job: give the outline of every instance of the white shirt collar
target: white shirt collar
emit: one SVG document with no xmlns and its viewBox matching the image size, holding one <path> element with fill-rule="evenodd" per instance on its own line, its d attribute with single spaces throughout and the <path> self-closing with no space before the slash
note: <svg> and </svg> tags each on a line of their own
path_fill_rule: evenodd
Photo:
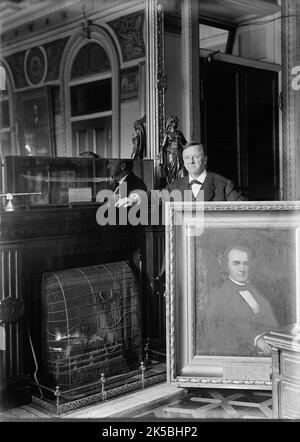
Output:
<svg viewBox="0 0 300 442">
<path fill-rule="evenodd" d="M 199 182 L 204 183 L 204 181 L 207 175 L 207 171 L 205 170 L 196 178 L 192 178 L 189 174 L 189 183 L 193 180 L 195 179 L 201 181 Z"/>
<path fill-rule="evenodd" d="M 118 183 L 120 184 L 118 185 L 122 184 L 128 175 L 130 173 L 127 174 L 120 179 Z"/>
<path fill-rule="evenodd" d="M 233 282 L 238 285 L 243 286 L 247 285 L 249 282 L 250 281 L 246 281 L 246 283 L 242 283 L 238 282 L 232 278 L 228 276 L 229 279 Z"/>
</svg>

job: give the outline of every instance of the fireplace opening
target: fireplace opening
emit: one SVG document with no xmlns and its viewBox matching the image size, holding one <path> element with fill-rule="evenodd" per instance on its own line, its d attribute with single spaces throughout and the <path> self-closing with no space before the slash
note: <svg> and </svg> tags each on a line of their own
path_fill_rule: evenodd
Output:
<svg viewBox="0 0 300 442">
<path fill-rule="evenodd" d="M 56 404 L 72 403 L 73 408 L 128 392 L 158 382 L 157 377 L 165 374 L 165 367 L 161 368 L 161 363 L 150 359 L 148 346 L 143 344 L 142 327 L 142 307 L 139 283 L 127 260 L 116 262 L 50 272 L 42 274 L 41 301 L 41 331 L 40 335 L 41 349 L 41 366 L 33 383 L 34 398 L 43 401 L 50 401 L 56 398 Z M 82 400 L 78 405 L 75 400 Z"/>
</svg>

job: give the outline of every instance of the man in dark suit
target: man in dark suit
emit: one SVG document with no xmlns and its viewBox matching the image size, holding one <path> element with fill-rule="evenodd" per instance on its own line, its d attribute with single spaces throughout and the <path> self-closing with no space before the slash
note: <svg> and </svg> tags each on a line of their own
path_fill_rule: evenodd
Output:
<svg viewBox="0 0 300 442">
<path fill-rule="evenodd" d="M 245 200 L 245 198 L 235 187 L 232 181 L 218 174 L 206 170 L 207 160 L 207 155 L 204 145 L 198 142 L 190 141 L 183 148 L 183 158 L 184 166 L 188 174 L 181 178 L 175 180 L 164 189 L 160 194 L 162 201 L 165 201 L 166 194 L 163 192 L 166 190 L 170 193 L 176 190 L 180 192 L 179 195 L 181 201 L 193 201 L 202 200 L 200 196 L 201 194 L 200 190 L 204 192 L 204 201 L 230 201 Z M 123 199 L 121 203 L 125 208 L 141 202 L 138 193 L 134 193 L 128 198 Z M 178 194 L 175 193 L 175 199 L 178 200 Z"/>
<path fill-rule="evenodd" d="M 207 160 L 207 156 L 204 145 L 198 142 L 190 141 L 183 148 L 183 158 L 184 166 L 188 173 L 189 174 L 172 182 L 167 188 L 168 191 L 179 190 L 182 194 L 182 200 L 186 200 L 184 191 L 191 190 L 191 194 L 192 200 L 200 199 L 200 190 L 204 192 L 204 201 L 227 201 L 246 200 L 235 187 L 232 181 L 218 174 L 206 170 Z"/>
<path fill-rule="evenodd" d="M 276 329 L 278 325 L 271 306 L 268 301 L 249 280 L 249 271 L 251 258 L 248 250 L 240 246 L 233 246 L 224 253 L 222 265 L 225 271 L 225 279 L 223 284 L 209 296 L 205 315 L 207 320 L 206 329 L 207 334 L 206 339 L 203 343 L 210 355 L 239 356 L 271 356 L 271 347 L 264 341 L 263 333 Z"/>
<path fill-rule="evenodd" d="M 147 191 L 146 185 L 142 179 L 133 173 L 132 167 L 133 168 L 133 160 L 115 160 L 110 162 L 108 166 L 112 180 L 112 189 L 117 196 L 121 199 L 126 198 L 132 191 L 136 190 L 140 190 Z"/>
<path fill-rule="evenodd" d="M 183 163 L 188 175 L 173 181 L 166 189 L 170 193 L 176 190 L 180 191 L 181 195 L 181 201 L 200 201 L 202 197 L 200 190 L 204 192 L 204 201 L 238 201 L 246 199 L 235 187 L 232 181 L 218 174 L 206 170 L 207 160 L 207 155 L 204 145 L 196 141 L 190 141 L 183 146 Z M 165 283 L 165 261 L 164 258 L 160 272 L 155 281 L 155 291 L 159 293 L 164 291 Z M 121 204 L 125 207 L 140 203 L 142 201 L 136 193 L 127 198 L 123 199 Z M 161 199 L 165 202 L 165 194 L 161 191 Z M 176 200 L 178 200 L 178 195 L 175 195 Z"/>
<path fill-rule="evenodd" d="M 218 174 L 206 170 L 207 160 L 207 154 L 204 145 L 196 141 L 190 141 L 183 146 L 183 158 L 184 166 L 188 173 L 186 176 L 175 180 L 166 188 L 170 194 L 174 190 L 180 191 L 182 201 L 199 201 L 203 200 L 200 190 L 204 192 L 204 201 L 236 201 L 245 200 L 245 198 L 235 187 L 232 181 Z M 157 293 L 164 291 L 165 281 L 165 259 L 163 261 L 160 273 L 156 279 Z"/>
<path fill-rule="evenodd" d="M 124 160 L 117 160 L 110 160 L 107 167 L 110 173 L 109 185 L 106 183 L 106 187 L 98 192 L 96 199 L 97 202 L 104 203 L 97 210 L 96 218 L 99 225 L 104 225 L 108 224 L 117 225 L 120 223 L 122 225 L 127 224 L 127 210 L 124 218 L 124 210 L 116 210 L 116 208 L 129 207 L 128 205 L 124 204 L 129 198 L 128 198 L 132 191 L 142 192 L 147 196 L 147 186 L 141 178 L 134 174 L 133 170 L 133 160 L 126 159 Z M 136 219 L 140 219 L 140 208 L 136 212 Z"/>
</svg>

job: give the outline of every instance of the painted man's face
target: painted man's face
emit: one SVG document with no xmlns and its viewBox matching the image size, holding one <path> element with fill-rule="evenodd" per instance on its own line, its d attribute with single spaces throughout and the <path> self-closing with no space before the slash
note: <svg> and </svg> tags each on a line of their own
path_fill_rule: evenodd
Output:
<svg viewBox="0 0 300 442">
<path fill-rule="evenodd" d="M 228 269 L 228 275 L 234 280 L 240 283 L 247 283 L 249 276 L 249 265 L 248 252 L 236 249 L 231 249 L 228 255 L 228 263 L 227 261 Z"/>
</svg>

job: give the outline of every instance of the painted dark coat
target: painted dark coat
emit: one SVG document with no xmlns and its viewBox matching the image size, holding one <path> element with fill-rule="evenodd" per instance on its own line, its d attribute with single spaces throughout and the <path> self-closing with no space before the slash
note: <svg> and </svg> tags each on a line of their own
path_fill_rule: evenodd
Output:
<svg viewBox="0 0 300 442">
<path fill-rule="evenodd" d="M 209 299 L 206 312 L 207 322 L 207 335 L 210 354 L 223 355 L 258 356 L 257 350 L 254 346 L 254 341 L 257 336 L 269 331 L 276 329 L 278 325 L 271 306 L 267 299 L 262 295 L 258 291 L 253 285 L 240 286 L 228 279 L 224 283 L 221 287 L 212 294 Z M 259 312 L 255 313 L 239 293 L 242 290 L 248 290 L 259 305 Z"/>
</svg>

